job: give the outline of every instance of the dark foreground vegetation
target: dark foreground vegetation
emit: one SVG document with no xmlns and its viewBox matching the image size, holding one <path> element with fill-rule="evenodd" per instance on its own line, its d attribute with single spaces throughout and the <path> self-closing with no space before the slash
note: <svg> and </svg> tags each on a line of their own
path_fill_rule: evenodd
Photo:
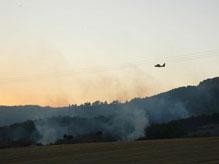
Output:
<svg viewBox="0 0 219 164">
<path fill-rule="evenodd" d="M 198 137 L 202 137 L 219 136 L 219 113 L 215 113 L 210 115 L 202 115 L 185 119 L 175 120 L 177 121 L 171 121 L 167 123 L 153 124 L 145 129 L 145 137 L 139 140 L 170 138 L 175 138 Z M 37 130 L 33 121 L 27 121 L 23 123 L 18 123 L 13 125 L 0 128 L 0 148 L 18 147 L 25 146 L 36 145 L 40 146 L 42 144 L 38 142 L 38 138 L 40 138 L 40 135 Z M 65 134 L 62 139 L 57 140 L 53 145 L 66 144 L 88 143 L 95 142 L 110 142 L 118 140 L 115 136 L 112 136 L 101 131 L 98 131 L 94 133 L 88 133 L 85 135 L 74 136 Z M 61 119 L 64 122 L 70 123 L 70 121 L 75 121 L 74 118 L 65 117 Z"/>
<path fill-rule="evenodd" d="M 123 142 L 101 143 L 95 143 L 67 145 L 58 145 L 38 147 L 15 148 L 9 149 L 0 149 L 0 161 L 2 164 L 7 163 L 78 163 L 76 164 L 85 163 L 92 163 L 99 164 L 116 163 L 123 164 L 132 163 L 165 163 L 169 164 L 174 163 L 174 164 L 195 163 L 219 163 L 219 138 L 213 138 L 198 138 L 182 139 L 160 140 L 134 141 L 136 142 Z"/>
<path fill-rule="evenodd" d="M 0 128 L 0 148 L 6 148 L 15 147 L 28 146 L 36 144 L 37 138 L 39 137 L 39 133 L 38 133 L 34 123 L 33 121 L 26 121 L 26 122 L 14 124 L 9 126 L 1 127 Z"/>
<path fill-rule="evenodd" d="M 219 100 L 219 77 L 210 79 L 201 82 L 198 86 L 190 86 L 174 89 L 164 93 L 150 97 L 142 98 L 137 98 L 123 103 L 116 101 L 111 103 L 103 102 L 86 103 L 81 105 L 72 105 L 57 109 L 52 109 L 48 107 L 30 106 L 0 107 L 0 148 L 18 147 L 35 145 L 68 144 L 99 142 L 126 141 L 142 139 L 153 139 L 174 138 L 219 136 Z"/>
<path fill-rule="evenodd" d="M 192 137 L 204 137 L 215 136 L 219 136 L 219 113 L 214 113 L 216 114 L 208 115 L 204 115 L 182 119 L 174 121 L 171 121 L 167 123 L 159 124 L 153 124 L 145 130 L 146 134 L 146 138 L 144 139 L 153 139 L 172 138 Z"/>
</svg>

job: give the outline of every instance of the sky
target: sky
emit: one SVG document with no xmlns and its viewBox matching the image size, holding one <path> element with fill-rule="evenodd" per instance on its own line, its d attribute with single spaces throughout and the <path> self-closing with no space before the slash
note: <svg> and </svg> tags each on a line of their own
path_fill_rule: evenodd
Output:
<svg viewBox="0 0 219 164">
<path fill-rule="evenodd" d="M 33 104 L 57 106 L 72 104 L 80 104 L 85 102 L 98 100 L 107 101 L 119 100 L 124 101 L 136 97 L 142 97 L 154 95 L 177 87 L 189 85 L 196 85 L 203 79 L 219 76 L 219 10 L 219 0 L 213 0 L 90 0 L 0 0 L 0 101 L 0 105 L 16 105 Z M 160 69 L 154 68 L 155 63 L 167 63 L 167 68 Z"/>
</svg>

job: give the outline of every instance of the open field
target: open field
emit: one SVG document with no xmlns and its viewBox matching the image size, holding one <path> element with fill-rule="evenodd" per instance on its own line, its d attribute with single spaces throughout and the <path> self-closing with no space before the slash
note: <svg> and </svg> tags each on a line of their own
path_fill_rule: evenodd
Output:
<svg viewBox="0 0 219 164">
<path fill-rule="evenodd" d="M 199 138 L 183 139 L 161 140 L 140 141 L 134 142 L 125 142 L 103 143 L 78 144 L 72 145 L 58 145 L 54 146 L 34 147 L 18 148 L 8 149 L 4 149 L 0 150 L 0 164 L 7 163 L 101 163 L 168 163 L 219 163 L 219 137 L 213 137 L 211 138 Z"/>
</svg>

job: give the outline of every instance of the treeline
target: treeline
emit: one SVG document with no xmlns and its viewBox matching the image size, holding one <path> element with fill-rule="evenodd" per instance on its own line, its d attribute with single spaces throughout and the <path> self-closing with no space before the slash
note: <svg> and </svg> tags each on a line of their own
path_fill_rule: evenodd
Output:
<svg viewBox="0 0 219 164">
<path fill-rule="evenodd" d="M 97 101 L 92 103 L 88 102 L 80 105 L 69 105 L 69 109 L 76 110 L 107 110 L 125 108 L 133 108 L 143 109 L 147 111 L 165 109 L 172 109 L 180 103 L 190 114 L 195 115 L 207 114 L 211 114 L 219 112 L 219 103 L 218 99 L 219 95 L 219 77 L 216 78 L 210 79 L 202 81 L 198 86 L 189 86 L 173 89 L 167 92 L 156 95 L 151 97 L 139 98 L 135 98 L 129 101 L 125 102 L 114 101 L 110 103 L 106 102 Z"/>
<path fill-rule="evenodd" d="M 33 121 L 25 121 L 27 122 L 13 124 L 13 125 L 2 127 L 0 127 L 0 148 L 17 147 L 29 146 L 35 144 L 37 144 L 37 141 L 40 137 L 40 135 L 37 130 Z"/>
<path fill-rule="evenodd" d="M 160 124 L 153 124 L 145 129 L 145 137 L 140 139 L 152 139 L 173 138 L 192 137 L 215 136 L 219 136 L 219 113 L 215 113 L 211 115 L 202 115 L 178 120 Z M 41 137 L 37 130 L 34 121 L 26 121 L 26 122 L 15 124 L 10 126 L 0 127 L 0 148 L 17 147 L 35 145 L 41 145 L 39 141 Z M 100 142 L 107 142 L 116 141 L 117 139 L 116 137 L 109 134 L 107 134 L 100 130 L 94 133 L 88 133 L 84 135 L 78 135 L 76 136 L 65 134 L 62 139 L 57 140 L 54 144 L 73 144 L 77 143 Z M 74 118 L 65 117 L 61 119 L 62 123 L 66 123 L 75 122 Z M 76 120 L 81 122 L 83 120 Z"/>
<path fill-rule="evenodd" d="M 190 117 L 190 118 L 173 121 L 167 122 L 169 123 L 157 124 L 153 124 L 145 130 L 145 138 L 150 139 L 172 138 L 190 137 L 194 137 L 213 136 L 219 136 L 219 113 L 215 113 L 211 115 L 203 115 L 195 117 Z"/>
</svg>

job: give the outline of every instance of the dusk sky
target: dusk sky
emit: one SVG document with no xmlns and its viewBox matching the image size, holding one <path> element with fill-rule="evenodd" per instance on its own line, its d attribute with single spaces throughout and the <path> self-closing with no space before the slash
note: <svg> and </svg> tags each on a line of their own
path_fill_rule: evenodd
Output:
<svg viewBox="0 0 219 164">
<path fill-rule="evenodd" d="M 121 100 L 128 100 L 132 98 L 150 96 L 179 86 L 196 85 L 203 79 L 219 76 L 219 0 L 214 0 L 0 0 L 0 105 L 7 105 L 33 104 L 59 106 L 98 100 L 104 101 Z M 154 68 L 154 64 L 166 62 L 167 67 L 159 69 Z"/>
</svg>

